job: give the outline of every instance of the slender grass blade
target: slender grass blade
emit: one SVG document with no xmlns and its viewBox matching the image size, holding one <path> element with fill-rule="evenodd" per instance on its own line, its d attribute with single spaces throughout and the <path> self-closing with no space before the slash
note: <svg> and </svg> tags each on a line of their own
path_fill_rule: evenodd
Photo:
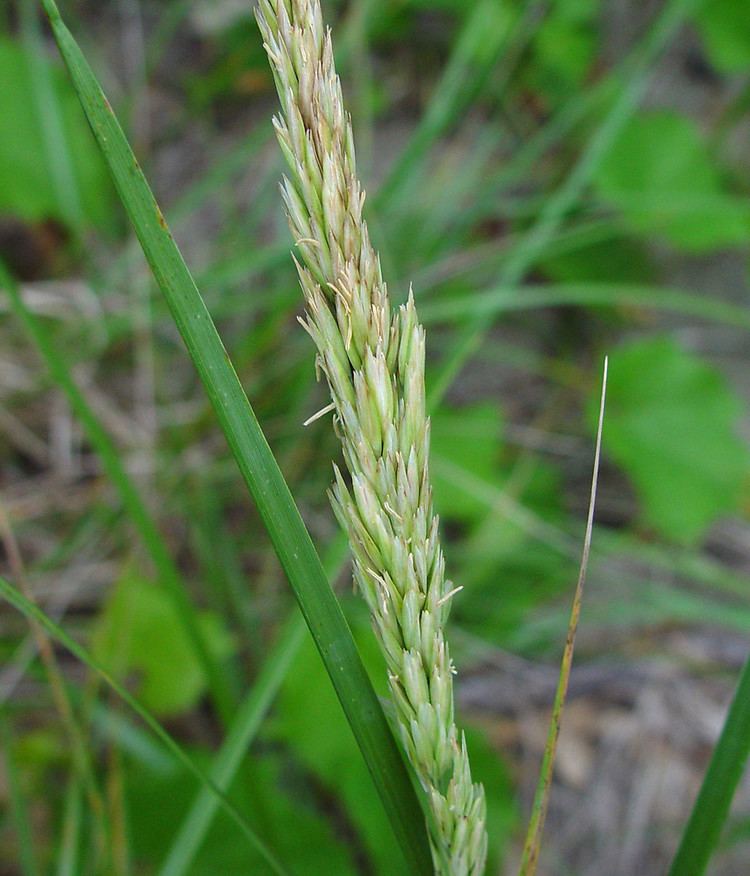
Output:
<svg viewBox="0 0 750 876">
<path fill-rule="evenodd" d="M 423 817 L 416 795 L 382 710 L 360 658 L 345 619 L 288 488 L 198 290 L 111 107 L 73 37 L 62 20 L 54 0 L 42 0 L 56 40 L 93 131 L 144 252 L 201 379 L 245 481 L 254 499 L 279 559 L 290 582 L 404 852 L 415 872 L 430 873 L 432 868 Z"/>
<path fill-rule="evenodd" d="M 705 872 L 711 856 L 718 842 L 739 782 L 744 772 L 750 750 L 750 657 L 743 668 L 731 705 L 690 817 L 685 827 L 679 847 L 669 871 L 669 876 L 702 876 Z"/>
<path fill-rule="evenodd" d="M 239 827 L 247 838 L 264 859 L 273 872 L 285 876 L 288 872 L 252 829 L 243 816 L 210 777 L 201 770 L 156 719 L 121 685 L 99 664 L 87 650 L 73 639 L 57 624 L 6 580 L 0 577 L 0 595 L 30 621 L 36 622 L 53 638 L 97 675 L 137 714 L 177 760 L 197 778 L 219 801 L 221 806 Z"/>
</svg>

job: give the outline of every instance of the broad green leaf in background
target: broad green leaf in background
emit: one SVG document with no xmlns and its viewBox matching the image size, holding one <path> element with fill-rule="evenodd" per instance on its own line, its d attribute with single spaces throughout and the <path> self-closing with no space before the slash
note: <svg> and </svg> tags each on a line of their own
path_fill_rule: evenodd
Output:
<svg viewBox="0 0 750 876">
<path fill-rule="evenodd" d="M 455 409 L 443 408 L 436 410 L 431 419 L 431 447 L 433 456 L 460 463 L 462 467 L 476 477 L 494 483 L 498 482 L 502 429 L 502 415 L 497 405 L 492 403 L 481 403 Z M 486 510 L 486 506 L 443 474 L 438 466 L 434 466 L 433 480 L 436 508 L 441 517 L 446 519 L 471 520 L 483 515 Z"/>
<path fill-rule="evenodd" d="M 112 675 L 122 681 L 134 675 L 138 679 L 137 692 L 139 700 L 156 715 L 163 716 L 178 714 L 195 706 L 208 687 L 206 674 L 169 595 L 164 589 L 131 573 L 126 573 L 109 594 L 99 617 L 92 648 L 94 655 Z M 218 662 L 232 651 L 232 638 L 215 612 L 200 612 L 197 619 L 207 646 Z"/>
<path fill-rule="evenodd" d="M 676 112 L 643 112 L 634 117 L 623 130 L 601 164 L 595 177 L 596 188 L 604 200 L 621 209 L 628 224 L 639 233 L 660 235 L 676 246 L 697 252 L 746 243 L 750 238 L 750 207 L 726 194 L 718 166 L 709 153 L 694 123 Z"/>
<path fill-rule="evenodd" d="M 750 4 L 736 0 L 712 0 L 701 5 L 696 17 L 696 23 L 709 57 L 714 66 L 724 72 L 746 72 L 750 62 Z"/>
<path fill-rule="evenodd" d="M 33 56 L 30 50 L 4 38 L 0 39 L 0 215 L 4 213 L 29 221 L 49 219 L 66 220 L 65 209 L 59 202 L 52 178 L 40 124 L 35 113 L 35 99 L 31 76 L 31 65 L 48 65 L 65 133 L 85 216 L 91 224 L 103 229 L 112 229 L 113 191 L 106 171 L 75 94 L 60 66 L 52 64 L 46 56 Z"/>
<path fill-rule="evenodd" d="M 634 484 L 642 503 L 644 520 L 667 538 L 686 544 L 695 543 L 718 516 L 736 510 L 746 480 L 750 474 L 748 452 L 737 431 L 742 405 L 717 370 L 682 349 L 670 338 L 656 338 L 629 343 L 611 354 L 607 419 L 604 432 L 604 451 L 625 470 Z"/>
</svg>

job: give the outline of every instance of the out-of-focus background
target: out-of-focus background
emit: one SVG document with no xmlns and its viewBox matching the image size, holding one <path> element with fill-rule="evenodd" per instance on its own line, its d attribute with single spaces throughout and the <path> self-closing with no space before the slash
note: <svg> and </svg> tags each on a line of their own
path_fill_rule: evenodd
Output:
<svg viewBox="0 0 750 876">
<path fill-rule="evenodd" d="M 465 587 L 455 599 L 450 632 L 462 721 L 469 729 L 473 768 L 488 790 L 492 873 L 514 873 L 539 765 L 581 550 L 592 464 L 594 423 L 604 354 L 610 355 L 610 384 L 594 545 L 539 874 L 655 876 L 666 869 L 717 735 L 750 634 L 750 464 L 747 405 L 750 383 L 750 115 L 750 6 L 736 0 L 637 2 L 633 0 L 324 0 L 355 133 L 370 228 L 396 303 L 411 285 L 428 332 L 428 383 L 434 398 L 432 464 L 450 579 Z M 0 298 L 0 523 L 2 570 L 125 684 L 202 765 L 225 739 L 227 717 L 258 678 L 293 610 L 291 594 L 167 312 L 132 236 L 35 2 L 10 0 L 0 8 L 0 256 L 18 281 L 33 321 L 113 442 L 130 490 L 138 490 L 159 527 L 150 546 L 60 385 L 4 294 Z M 312 345 L 295 320 L 302 308 L 277 186 L 282 169 L 270 122 L 276 98 L 249 0 L 63 0 L 62 11 L 107 91 L 189 263 L 336 586 L 375 679 L 383 680 L 362 605 L 352 593 L 325 493 L 339 450 L 328 418 L 301 426 L 327 399 L 314 374 Z M 51 684 L 24 619 L 6 606 L 1 612 L 0 874 L 103 873 L 100 844 L 107 838 L 107 874 L 240 874 L 265 872 L 240 829 L 219 813 L 188 855 L 184 819 L 199 787 L 85 666 L 56 650 L 63 679 Z M 235 778 L 230 795 L 268 844 L 299 874 L 394 874 L 402 872 L 400 856 L 312 644 L 295 640 L 285 680 Z M 192 613 L 224 668 L 226 712 L 223 717 L 164 582 L 163 547 L 173 558 Z M 710 872 L 735 876 L 746 869 L 750 835 L 750 788 L 744 783 Z M 60 717 L 58 686 L 66 686 L 75 714 Z M 92 782 L 74 752 L 87 752 Z"/>
</svg>

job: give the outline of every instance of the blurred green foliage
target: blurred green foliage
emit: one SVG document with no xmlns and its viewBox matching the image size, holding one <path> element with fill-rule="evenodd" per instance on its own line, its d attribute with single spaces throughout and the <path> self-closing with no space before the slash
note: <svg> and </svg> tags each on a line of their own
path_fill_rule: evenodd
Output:
<svg viewBox="0 0 750 876">
<path fill-rule="evenodd" d="M 256 824 L 260 824 L 269 842 L 285 860 L 303 861 L 306 874 L 352 873 L 345 843 L 337 840 L 330 823 L 320 812 L 320 801 L 290 794 L 286 788 L 299 787 L 299 780 L 282 751 L 269 751 L 245 764 L 233 792 Z M 163 855 L 165 837 L 173 834 L 179 827 L 188 803 L 195 792 L 195 781 L 171 765 L 160 771 L 136 769 L 130 777 L 127 802 L 131 817 L 133 866 L 138 870 L 150 873 L 154 861 L 159 861 Z M 237 828 L 225 815 L 218 815 L 190 867 L 190 876 L 209 876 L 218 872 L 232 876 L 265 871 L 264 862 L 247 844 L 236 842 Z M 190 754 L 200 765 L 208 766 L 210 753 L 207 749 L 195 749 Z"/>
<path fill-rule="evenodd" d="M 750 11 L 745 5 L 735 3 L 731 0 L 712 0 L 712 2 L 703 4 L 699 9 L 696 16 L 696 23 L 700 31 L 707 52 L 711 61 L 719 70 L 729 72 L 744 72 L 750 62 Z"/>
<path fill-rule="evenodd" d="M 696 124 L 686 117 L 673 112 L 650 112 L 640 114 L 631 120 L 601 165 L 596 182 L 602 197 L 620 209 L 627 224 L 637 233 L 656 235 L 685 250 L 696 252 L 708 251 L 745 243 L 750 229 L 750 207 L 741 199 L 731 195 L 724 181 L 724 174 L 702 142 Z"/>
<path fill-rule="evenodd" d="M 122 680 L 137 678 L 135 689 L 140 700 L 154 715 L 165 716 L 183 713 L 195 707 L 206 692 L 208 680 L 168 592 L 126 569 L 119 581 L 114 585 L 102 606 L 92 643 L 92 651 L 95 657 L 113 676 Z M 198 620 L 207 645 L 220 662 L 234 650 L 232 638 L 217 612 L 199 612 Z"/>
<path fill-rule="evenodd" d="M 431 453 L 437 460 L 433 483 L 437 508 L 443 519 L 452 520 L 476 521 L 484 516 L 485 505 L 451 477 L 450 465 L 459 465 L 464 473 L 480 482 L 497 485 L 500 473 L 499 464 L 502 445 L 502 418 L 498 405 L 490 403 L 480 403 L 467 407 L 438 410 L 432 418 L 431 427 Z"/>
<path fill-rule="evenodd" d="M 75 213 L 55 175 L 55 160 L 64 156 L 69 159 L 74 180 L 74 190 L 80 198 L 80 206 L 87 225 L 106 232 L 115 226 L 113 192 L 103 163 L 88 129 L 78 100 L 60 63 L 53 56 L 39 55 L 33 49 L 6 38 L 0 38 L 0 80 L 4 84 L 0 94 L 0 213 L 32 221 L 48 219 L 70 222 Z M 43 115 L 52 111 L 43 102 L 38 86 L 39 78 L 48 79 L 55 113 L 59 116 L 59 142 L 44 136 Z"/>
</svg>

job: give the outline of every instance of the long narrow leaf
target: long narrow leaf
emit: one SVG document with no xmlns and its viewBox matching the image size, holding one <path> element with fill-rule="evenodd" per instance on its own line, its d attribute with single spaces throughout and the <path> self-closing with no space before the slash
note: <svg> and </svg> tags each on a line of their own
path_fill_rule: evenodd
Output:
<svg viewBox="0 0 750 876">
<path fill-rule="evenodd" d="M 110 106 L 86 60 L 62 20 L 54 0 L 43 0 L 55 37 L 97 141 L 108 164 L 117 189 L 151 267 L 201 379 L 245 481 L 250 490 L 330 676 L 407 860 L 416 872 L 431 873 L 431 861 L 421 809 L 381 707 L 364 668 L 345 619 L 299 513 L 198 290 Z"/>
<path fill-rule="evenodd" d="M 721 831 L 728 815 L 731 803 L 750 754 L 750 656 L 744 666 L 727 716 L 690 817 L 686 825 L 679 847 L 669 872 L 669 876 L 702 876 L 720 837 Z"/>
<path fill-rule="evenodd" d="M 73 775 L 70 780 L 66 795 L 64 807 L 60 845 L 56 856 L 57 858 L 55 876 L 74 876 L 78 871 L 78 859 L 81 829 L 84 820 L 82 816 L 83 804 L 82 795 L 77 776 Z"/>
<path fill-rule="evenodd" d="M 55 195 L 62 214 L 79 234 L 84 216 L 80 193 L 71 157 L 70 143 L 67 137 L 58 99 L 55 93 L 51 67 L 46 56 L 41 32 L 42 24 L 39 18 L 35 0 L 22 0 L 18 4 L 21 34 L 25 47 L 34 103 L 31 109 L 40 126 L 46 159 Z"/>
</svg>

